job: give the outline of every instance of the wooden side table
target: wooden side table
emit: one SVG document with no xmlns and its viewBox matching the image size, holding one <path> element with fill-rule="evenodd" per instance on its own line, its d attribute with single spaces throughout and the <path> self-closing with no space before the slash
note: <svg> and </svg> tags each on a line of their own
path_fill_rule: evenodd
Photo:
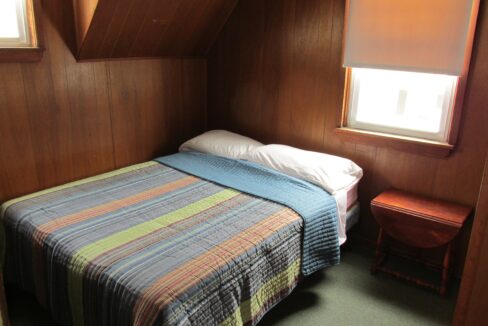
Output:
<svg viewBox="0 0 488 326">
<path fill-rule="evenodd" d="M 459 232 L 472 211 L 470 207 L 427 198 L 397 190 L 389 190 L 384 192 L 371 201 L 372 212 L 380 226 L 374 263 L 371 270 L 374 275 L 378 270 L 408 281 L 437 290 L 441 295 L 445 294 L 450 274 L 454 243 Z M 385 234 L 409 246 L 424 249 L 446 246 L 446 248 L 442 266 L 438 266 L 442 269 L 442 276 L 440 286 L 418 279 L 382 266 L 387 253 L 384 243 Z"/>
</svg>

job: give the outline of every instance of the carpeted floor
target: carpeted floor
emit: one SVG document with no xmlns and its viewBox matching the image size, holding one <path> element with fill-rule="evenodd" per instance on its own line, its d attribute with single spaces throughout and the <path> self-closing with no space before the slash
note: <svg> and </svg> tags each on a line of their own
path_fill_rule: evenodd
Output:
<svg viewBox="0 0 488 326">
<path fill-rule="evenodd" d="M 342 261 L 340 265 L 318 273 L 303 281 L 288 298 L 275 307 L 262 321 L 262 325 L 278 325 L 283 326 L 294 325 L 352 325 L 356 326 L 367 325 L 392 325 L 396 326 L 409 325 L 450 325 L 454 311 L 458 286 L 454 284 L 450 287 L 446 296 L 442 297 L 432 291 L 412 285 L 383 274 L 372 276 L 369 272 L 373 254 L 354 251 L 347 251 L 342 253 Z M 418 276 L 431 280 L 439 275 L 411 263 L 392 259 L 389 263 L 390 266 L 411 272 Z"/>
<path fill-rule="evenodd" d="M 370 253 L 353 250 L 346 250 L 342 256 L 342 261 L 340 265 L 318 273 L 304 280 L 289 297 L 278 305 L 261 320 L 260 325 L 352 325 L 356 326 L 365 325 L 449 325 L 454 310 L 457 287 L 452 285 L 446 297 L 442 297 L 432 292 L 381 274 L 373 276 L 368 272 L 372 257 Z M 8 287 L 7 296 L 11 322 L 12 326 L 45 325 L 54 325 L 47 314 L 37 304 L 32 297 L 13 287 Z M 417 269 L 410 265 L 403 268 Z"/>
</svg>

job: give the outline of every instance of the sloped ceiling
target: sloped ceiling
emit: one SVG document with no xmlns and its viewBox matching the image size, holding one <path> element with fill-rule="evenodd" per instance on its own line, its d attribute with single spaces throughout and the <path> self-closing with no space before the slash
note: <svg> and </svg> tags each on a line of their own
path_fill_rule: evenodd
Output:
<svg viewBox="0 0 488 326">
<path fill-rule="evenodd" d="M 95 59 L 141 57 L 169 57 L 204 56 L 215 40 L 218 34 L 236 5 L 237 0 L 74 0 L 75 19 L 77 28 L 78 59 Z"/>
</svg>

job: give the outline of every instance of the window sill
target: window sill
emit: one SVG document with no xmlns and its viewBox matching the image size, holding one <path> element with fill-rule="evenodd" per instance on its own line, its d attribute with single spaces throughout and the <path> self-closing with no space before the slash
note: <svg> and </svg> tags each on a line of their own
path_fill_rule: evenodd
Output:
<svg viewBox="0 0 488 326">
<path fill-rule="evenodd" d="M 0 48 L 0 62 L 37 62 L 41 60 L 44 52 L 44 48 L 35 47 L 37 48 Z"/>
<path fill-rule="evenodd" d="M 335 132 L 342 140 L 350 142 L 360 143 L 384 147 L 388 147 L 402 151 L 410 152 L 421 155 L 442 158 L 448 157 L 455 147 L 451 144 L 409 137 L 395 135 L 383 133 L 366 131 L 342 127 L 344 128 L 336 128 Z"/>
</svg>

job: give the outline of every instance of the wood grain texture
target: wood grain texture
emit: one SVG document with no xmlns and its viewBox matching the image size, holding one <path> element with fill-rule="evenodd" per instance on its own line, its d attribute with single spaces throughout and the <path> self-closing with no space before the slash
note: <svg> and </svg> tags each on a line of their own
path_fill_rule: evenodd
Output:
<svg viewBox="0 0 488 326">
<path fill-rule="evenodd" d="M 371 205 L 379 206 L 396 211 L 400 211 L 409 214 L 435 221 L 439 223 L 452 226 L 458 229 L 462 227 L 472 211 L 472 208 L 467 206 L 455 204 L 445 201 L 430 198 L 394 189 L 391 189 L 384 192 L 372 200 Z"/>
<path fill-rule="evenodd" d="M 380 226 L 387 234 L 409 246 L 420 248 L 433 248 L 442 246 L 453 240 L 458 234 L 472 210 L 472 208 L 462 205 L 453 204 L 449 202 L 437 200 L 393 189 L 389 189 L 376 197 L 371 202 L 371 210 L 376 220 Z"/>
<path fill-rule="evenodd" d="M 73 0 L 73 5 L 75 21 L 76 31 L 76 38 L 78 46 L 82 47 L 81 46 L 86 35 L 98 4 L 98 0 Z"/>
<path fill-rule="evenodd" d="M 430 141 L 422 139 L 415 139 L 415 138 L 383 133 L 362 130 L 345 127 L 337 128 L 334 131 L 342 140 L 358 143 L 383 147 L 387 147 L 401 151 L 409 152 L 427 156 L 441 158 L 448 157 L 455 147 L 456 146 L 445 143 Z"/>
<path fill-rule="evenodd" d="M 78 43 L 78 56 L 79 60 L 109 58 L 179 56 L 201 56 L 205 55 L 217 36 L 238 0 L 167 0 L 163 1 L 155 0 L 114 0 L 84 1 L 74 0 L 76 10 Z"/>
<path fill-rule="evenodd" d="M 71 2 L 60 0 L 43 1 L 43 16 L 44 33 L 47 49 L 42 60 L 37 63 L 0 63 L 0 202 L 17 196 L 135 163 L 149 160 L 159 155 L 175 151 L 180 143 L 204 130 L 206 67 L 203 59 L 172 59 L 77 63 L 70 50 L 75 38 Z"/>
<path fill-rule="evenodd" d="M 44 53 L 44 49 L 38 48 L 0 48 L 0 63 L 4 62 L 8 63 L 15 62 L 35 62 L 40 61 Z"/>
<path fill-rule="evenodd" d="M 487 308 L 488 302 L 488 254 L 487 256 L 488 248 L 488 153 L 487 151 L 484 176 L 478 201 L 477 210 L 465 266 L 463 279 L 458 298 L 458 302 L 455 314 L 454 325 L 479 325 L 484 321 L 488 320 L 488 312 Z"/>
<path fill-rule="evenodd" d="M 365 240 L 373 244 L 379 228 L 367 208 L 371 199 L 386 189 L 391 187 L 474 207 L 478 193 L 488 141 L 486 130 L 488 119 L 486 81 L 488 77 L 488 19 L 486 2 L 482 4 L 466 93 L 459 137 L 455 151 L 446 159 L 434 158 L 375 145 L 343 141 L 333 132 L 340 124 L 345 72 L 341 62 L 344 9 L 344 0 L 311 0 L 307 1 L 289 0 L 265 1 L 250 0 L 239 2 L 210 52 L 208 60 L 208 129 L 223 128 L 250 136 L 266 143 L 281 143 L 348 157 L 363 167 L 365 174 L 359 188 L 362 211 L 362 218 L 352 234 L 353 238 Z M 469 227 L 462 235 L 457 272 L 461 270 L 469 236 Z"/>
</svg>

